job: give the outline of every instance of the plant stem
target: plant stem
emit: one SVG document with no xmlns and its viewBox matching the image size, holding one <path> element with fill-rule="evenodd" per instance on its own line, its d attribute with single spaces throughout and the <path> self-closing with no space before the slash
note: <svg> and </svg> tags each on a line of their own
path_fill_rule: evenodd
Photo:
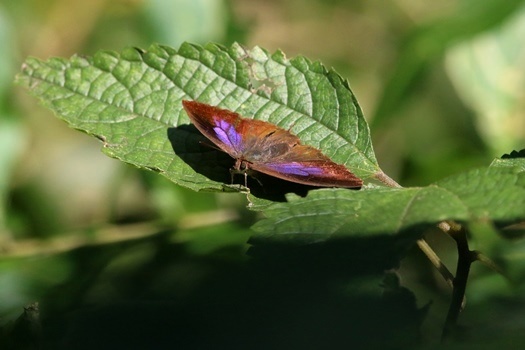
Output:
<svg viewBox="0 0 525 350">
<path fill-rule="evenodd" d="M 424 253 L 427 258 L 434 266 L 438 271 L 450 287 L 453 288 L 454 277 L 441 260 L 435 252 L 424 239 L 419 239 L 417 242 L 419 249 Z"/>
<path fill-rule="evenodd" d="M 458 253 L 458 260 L 455 278 L 441 261 L 437 255 L 424 239 L 418 239 L 417 245 L 435 267 L 445 280 L 452 288 L 452 298 L 442 334 L 442 341 L 449 336 L 451 332 L 455 329 L 459 315 L 465 304 L 465 294 L 467 282 L 471 264 L 477 259 L 478 255 L 476 252 L 470 251 L 467 239 L 466 230 L 460 225 L 454 222 L 448 221 L 438 223 L 438 227 L 444 232 L 449 234 L 456 242 Z M 401 186 L 382 171 L 375 174 L 375 178 L 387 186 L 395 188 L 401 188 Z"/>
<path fill-rule="evenodd" d="M 442 262 L 435 252 L 426 241 L 423 237 L 417 241 L 418 247 L 425 255 L 438 271 L 449 285 L 453 288 L 453 280 L 454 278 L 452 274 Z M 398 188 L 403 188 L 398 183 L 387 175 L 382 171 L 381 171 L 373 175 L 376 179 L 384 184 L 389 187 Z M 451 224 L 444 221 L 438 224 L 438 226 L 442 231 L 446 233 L 451 230 Z"/>
<path fill-rule="evenodd" d="M 452 297 L 442 335 L 442 341 L 446 339 L 456 327 L 459 315 L 463 308 L 463 303 L 465 295 L 466 287 L 471 265 L 477 256 L 469 249 L 466 231 L 463 227 L 458 230 L 454 230 L 449 231 L 450 236 L 456 241 L 458 253 L 458 260 L 455 278 L 453 280 L 453 288 Z"/>
<path fill-rule="evenodd" d="M 452 289 L 453 285 L 453 280 L 454 278 L 452 274 L 442 262 L 438 256 L 435 252 L 426 241 L 423 237 L 417 241 L 418 247 L 425 255 L 438 271 L 447 283 Z M 379 181 L 389 187 L 398 188 L 403 188 L 398 183 L 383 172 L 383 171 L 379 171 L 381 172 L 376 173 L 374 177 Z M 446 233 L 451 230 L 451 224 L 444 221 L 438 224 L 438 226 L 442 231 Z"/>
<path fill-rule="evenodd" d="M 389 187 L 397 188 L 401 188 L 402 186 L 383 172 L 384 171 L 379 171 L 378 173 L 374 174 L 374 176 L 376 179 L 384 184 Z"/>
<path fill-rule="evenodd" d="M 452 298 L 442 334 L 442 341 L 449 336 L 451 332 L 455 329 L 459 315 L 465 304 L 465 293 L 471 264 L 478 258 L 479 253 L 470 250 L 468 244 L 466 230 L 460 225 L 451 221 L 442 221 L 437 225 L 442 231 L 449 234 L 456 242 L 458 253 L 458 260 L 455 278 L 442 262 L 434 251 L 423 238 L 417 241 L 418 246 L 440 273 L 447 283 L 452 286 Z M 374 177 L 387 186 L 395 188 L 403 187 L 383 172 L 379 171 Z"/>
</svg>

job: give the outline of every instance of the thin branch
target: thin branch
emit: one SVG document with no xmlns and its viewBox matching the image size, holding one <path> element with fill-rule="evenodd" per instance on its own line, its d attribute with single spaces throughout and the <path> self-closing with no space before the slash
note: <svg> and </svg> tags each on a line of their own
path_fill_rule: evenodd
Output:
<svg viewBox="0 0 525 350">
<path fill-rule="evenodd" d="M 218 210 L 200 214 L 188 215 L 184 220 L 180 220 L 176 228 L 171 227 L 166 227 L 164 223 L 155 221 L 125 225 L 107 226 L 99 228 L 95 230 L 89 228 L 72 232 L 66 235 L 56 238 L 45 240 L 28 239 L 19 241 L 7 242 L 0 243 L 0 257 L 5 258 L 25 257 L 32 256 L 54 254 L 65 252 L 85 246 L 92 246 L 109 244 L 146 238 L 168 230 L 184 230 L 212 226 L 240 218 L 235 211 L 229 210 Z M 89 229 L 90 235 L 85 234 Z"/>
<path fill-rule="evenodd" d="M 453 230 L 449 232 L 452 238 L 456 241 L 458 253 L 458 260 L 455 278 L 453 281 L 453 288 L 452 297 L 442 335 L 442 340 L 445 340 L 453 332 L 456 327 L 460 312 L 462 311 L 467 283 L 471 265 L 476 258 L 476 253 L 469 249 L 466 230 L 462 227 L 459 231 Z"/>
<path fill-rule="evenodd" d="M 453 288 L 454 277 L 435 252 L 424 239 L 420 239 L 416 242 L 419 248 L 425 255 L 428 259 L 434 266 L 444 279 L 447 284 L 452 288 Z"/>
<path fill-rule="evenodd" d="M 472 251 L 473 257 L 474 255 L 474 260 L 478 261 L 486 266 L 495 272 L 501 275 L 511 281 L 511 277 L 503 269 L 487 256 L 484 254 L 478 251 Z"/>
</svg>

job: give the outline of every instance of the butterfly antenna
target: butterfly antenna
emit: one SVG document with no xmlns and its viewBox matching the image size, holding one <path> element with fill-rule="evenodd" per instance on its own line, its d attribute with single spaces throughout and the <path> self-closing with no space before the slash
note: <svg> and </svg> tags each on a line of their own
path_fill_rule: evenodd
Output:
<svg viewBox="0 0 525 350">
<path fill-rule="evenodd" d="M 214 149 L 219 151 L 224 152 L 223 150 L 222 150 L 218 147 L 213 144 L 203 141 L 199 141 L 199 145 L 200 144 L 206 147 Z"/>
</svg>

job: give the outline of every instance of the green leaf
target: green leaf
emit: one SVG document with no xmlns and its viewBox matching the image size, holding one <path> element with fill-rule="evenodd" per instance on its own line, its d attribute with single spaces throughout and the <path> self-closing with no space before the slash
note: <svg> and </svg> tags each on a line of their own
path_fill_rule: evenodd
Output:
<svg viewBox="0 0 525 350">
<path fill-rule="evenodd" d="M 421 75 L 432 61 L 440 58 L 453 44 L 472 37 L 499 25 L 523 5 L 522 0 L 512 0 L 503 2 L 498 0 L 475 1 L 470 0 L 458 2 L 454 12 L 445 18 L 441 18 L 432 23 L 417 28 L 408 34 L 395 65 L 392 69 L 392 73 L 384 87 L 372 121 L 373 126 L 378 126 L 392 117 L 406 99 L 404 96 L 421 87 L 420 80 Z"/>
<path fill-rule="evenodd" d="M 436 224 L 444 220 L 453 220 L 466 223 L 480 220 L 493 222 L 498 225 L 505 225 L 525 219 L 525 172 L 517 168 L 493 167 L 485 169 L 477 169 L 457 175 L 449 177 L 427 187 L 394 189 L 390 188 L 375 188 L 364 191 L 336 190 L 330 189 L 311 192 L 307 198 L 288 196 L 289 202 L 273 204 L 264 211 L 267 218 L 254 225 L 254 229 L 263 235 L 274 237 L 281 235 L 292 237 L 296 236 L 309 241 L 316 241 L 340 237 L 367 237 L 379 235 L 397 235 L 413 232 L 415 227 L 418 234 L 423 234 L 422 229 Z"/>
<path fill-rule="evenodd" d="M 525 110 L 522 102 L 522 97 L 525 92 L 524 86 L 521 82 L 525 74 L 522 57 L 525 53 L 525 48 L 521 45 L 525 30 L 525 8 L 522 1 L 518 7 L 505 22 L 491 30 L 486 31 L 468 41 L 462 42 L 449 49 L 446 56 L 446 70 L 458 95 L 471 110 L 475 111 L 474 118 L 480 135 L 488 146 L 497 151 L 522 146 L 525 142 L 525 123 L 523 117 Z M 520 79 L 500 79 L 510 72 Z"/>
<path fill-rule="evenodd" d="M 518 151 L 514 151 L 509 154 L 505 154 L 500 158 L 495 159 L 491 164 L 491 167 L 514 167 L 518 168 L 522 171 L 525 171 L 525 149 Z"/>
<path fill-rule="evenodd" d="M 367 178 L 380 171 L 371 144 L 368 126 L 348 83 L 333 71 L 326 70 L 321 64 L 299 57 L 289 60 L 279 51 L 271 55 L 259 47 L 248 50 L 235 43 L 228 48 L 212 44 L 202 47 L 185 43 L 178 50 L 154 44 L 145 52 L 134 49 L 127 49 L 120 53 L 99 51 L 94 57 L 75 56 L 70 59 L 55 58 L 46 61 L 30 58 L 24 64 L 17 80 L 72 127 L 95 136 L 104 141 L 104 152 L 108 155 L 139 167 L 158 171 L 177 184 L 196 190 L 225 190 L 223 183 L 231 183 L 228 168 L 234 164 L 231 158 L 199 143 L 205 139 L 190 124 L 181 104 L 182 99 L 192 99 L 236 111 L 245 116 L 271 122 L 295 133 L 305 143 L 319 148 L 336 162 L 344 164 L 361 178 Z"/>
</svg>

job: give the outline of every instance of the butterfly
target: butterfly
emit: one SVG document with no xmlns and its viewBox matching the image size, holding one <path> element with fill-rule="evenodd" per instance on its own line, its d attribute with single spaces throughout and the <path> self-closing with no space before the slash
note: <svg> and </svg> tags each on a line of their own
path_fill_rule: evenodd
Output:
<svg viewBox="0 0 525 350">
<path fill-rule="evenodd" d="M 245 177 L 245 186 L 247 181 L 247 176 L 257 172 L 300 184 L 322 187 L 333 187 L 360 188 L 363 181 L 343 166 L 334 162 L 319 150 L 307 145 L 303 145 L 298 137 L 290 132 L 271 123 L 242 117 L 235 112 L 195 101 L 182 100 L 182 104 L 190 119 L 197 129 L 220 149 L 235 159 L 235 164 L 231 170 L 232 178 L 234 173 L 242 173 Z"/>
</svg>

